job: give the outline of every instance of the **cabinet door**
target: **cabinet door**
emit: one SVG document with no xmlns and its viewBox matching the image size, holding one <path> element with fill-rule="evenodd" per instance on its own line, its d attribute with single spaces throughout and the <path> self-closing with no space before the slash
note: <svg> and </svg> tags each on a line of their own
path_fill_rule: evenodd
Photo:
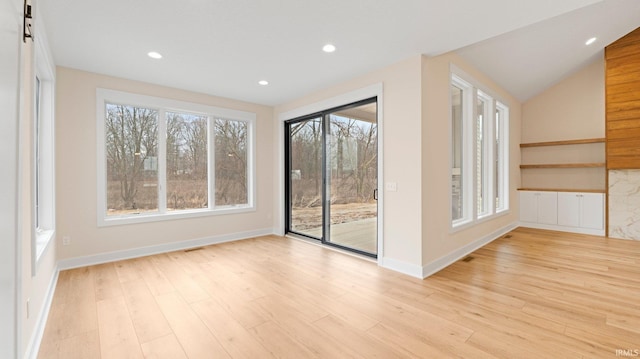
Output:
<svg viewBox="0 0 640 359">
<path fill-rule="evenodd" d="M 604 229 L 604 195 L 597 193 L 584 193 L 580 200 L 582 200 L 580 213 L 581 217 L 581 221 L 580 226 L 584 228 L 595 229 Z"/>
<path fill-rule="evenodd" d="M 520 191 L 520 221 L 524 222 L 537 223 L 538 217 L 537 192 L 525 191 Z"/>
<path fill-rule="evenodd" d="M 557 192 L 537 192 L 538 202 L 538 223 L 547 224 L 557 224 Z"/>
<path fill-rule="evenodd" d="M 558 210 L 558 225 L 568 226 L 573 227 L 580 227 L 581 202 L 582 194 L 578 193 L 562 192 L 558 192 L 558 202 L 557 206 Z"/>
</svg>

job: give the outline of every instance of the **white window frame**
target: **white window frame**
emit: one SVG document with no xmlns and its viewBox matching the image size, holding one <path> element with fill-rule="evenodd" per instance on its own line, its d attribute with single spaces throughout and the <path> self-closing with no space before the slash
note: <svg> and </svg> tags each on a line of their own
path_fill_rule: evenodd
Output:
<svg viewBox="0 0 640 359">
<path fill-rule="evenodd" d="M 450 221 L 453 226 L 459 226 L 470 222 L 475 215 L 475 211 L 473 206 L 475 195 L 473 190 L 475 173 L 473 170 L 474 158 L 468 154 L 473 153 L 474 139 L 474 130 L 473 121 L 475 110 L 472 101 L 474 97 L 473 86 L 468 82 L 459 77 L 452 76 L 451 83 L 462 90 L 462 149 L 462 158 L 460 171 L 462 178 L 461 186 L 462 194 L 462 215 L 460 219 Z M 453 171 L 453 146 L 451 146 L 450 170 Z M 451 182 L 453 172 L 451 172 L 449 178 Z M 453 137 L 453 127 L 450 132 Z M 452 189 L 452 182 L 448 188 Z M 450 119 L 450 125 L 452 126 L 452 119 Z M 450 201 L 452 198 L 452 194 L 450 194 Z"/>
<path fill-rule="evenodd" d="M 32 80 L 33 92 L 33 124 L 32 131 L 33 137 L 31 163 L 32 175 L 31 191 L 32 195 L 32 237 L 31 253 L 32 257 L 32 275 L 35 275 L 40 261 L 49 245 L 55 237 L 55 140 L 54 136 L 55 122 L 55 72 L 51 54 L 48 50 L 48 45 L 45 33 L 37 26 L 35 30 L 34 53 L 34 76 Z M 35 98 L 38 94 L 36 77 L 40 82 L 39 100 Z M 39 162 L 37 156 L 37 148 L 39 148 Z M 39 108 L 35 107 L 39 104 Z"/>
<path fill-rule="evenodd" d="M 97 106 L 97 189 L 98 194 L 97 207 L 98 227 L 107 226 L 161 221 L 168 220 L 226 214 L 250 212 L 256 210 L 255 199 L 255 138 L 256 114 L 248 112 L 193 103 L 157 97 L 99 88 L 96 90 Z M 157 212 L 135 214 L 107 215 L 107 188 L 106 183 L 107 169 L 105 129 L 106 103 L 121 104 L 158 110 L 158 182 L 159 192 Z M 208 165 L 208 208 L 189 209 L 174 211 L 166 211 L 166 204 L 166 112 L 188 113 L 206 116 L 209 122 Z M 217 119 L 240 121 L 248 123 L 247 136 L 247 204 L 216 206 L 215 202 L 214 139 L 214 122 Z"/>
<path fill-rule="evenodd" d="M 499 157 L 502 161 L 497 166 L 498 176 L 506 182 L 498 187 L 498 193 L 495 194 L 495 198 L 500 198 L 500 203 L 496 207 L 495 212 L 498 213 L 504 212 L 509 210 L 509 107 L 500 101 L 496 101 L 495 109 L 502 114 L 499 118 L 500 122 L 499 130 L 500 132 L 499 138 L 507 142 L 503 144 L 501 141 L 500 146 L 497 150 L 499 153 Z"/>
<path fill-rule="evenodd" d="M 509 209 L 509 155 L 509 108 L 501 99 L 469 75 L 452 65 L 451 69 L 450 86 L 455 86 L 463 89 L 462 120 L 463 130 L 462 167 L 461 171 L 463 175 L 461 184 L 463 193 L 462 209 L 463 217 L 457 220 L 451 219 L 451 231 L 457 231 L 507 213 Z M 485 103 L 482 132 L 484 132 L 482 148 L 482 161 L 485 166 L 490 166 L 483 173 L 479 173 L 477 138 L 478 102 L 481 98 Z M 501 137 L 500 148 L 495 150 L 495 115 L 497 110 L 501 111 L 500 124 Z M 481 184 L 486 195 L 483 208 L 480 208 L 479 189 Z M 501 163 L 496 167 L 496 154 L 500 155 Z M 496 170 L 500 179 L 496 194 Z M 450 171 L 453 171 L 453 153 L 450 160 Z M 496 206 L 496 197 L 500 198 L 500 206 Z M 452 178 L 450 174 L 450 190 L 452 190 Z M 450 192 L 450 201 L 453 201 L 453 193 Z"/>
</svg>

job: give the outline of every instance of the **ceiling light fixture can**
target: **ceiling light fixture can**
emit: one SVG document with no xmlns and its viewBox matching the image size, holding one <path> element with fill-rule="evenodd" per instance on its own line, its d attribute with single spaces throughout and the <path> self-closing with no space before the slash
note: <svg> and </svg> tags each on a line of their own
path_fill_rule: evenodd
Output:
<svg viewBox="0 0 640 359">
<path fill-rule="evenodd" d="M 161 59 L 162 57 L 163 56 L 159 53 L 154 51 L 152 51 L 147 54 L 150 58 L 157 59 Z"/>
<path fill-rule="evenodd" d="M 265 86 L 269 84 L 269 82 L 265 80 L 261 80 L 257 83 L 260 85 Z"/>
<path fill-rule="evenodd" d="M 596 37 L 593 37 L 589 39 L 585 42 L 586 45 L 590 45 L 594 43 L 597 39 Z"/>
<path fill-rule="evenodd" d="M 327 44 L 323 46 L 323 51 L 329 53 L 331 53 L 335 51 L 336 49 L 336 47 L 332 44 Z"/>
</svg>

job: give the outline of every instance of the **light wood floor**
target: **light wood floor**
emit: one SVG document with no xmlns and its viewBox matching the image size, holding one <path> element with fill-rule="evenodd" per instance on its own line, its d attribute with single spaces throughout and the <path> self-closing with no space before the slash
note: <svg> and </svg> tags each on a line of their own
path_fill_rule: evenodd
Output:
<svg viewBox="0 0 640 359">
<path fill-rule="evenodd" d="M 61 272 L 40 351 L 40 358 L 290 358 L 436 358 L 453 357 L 476 358 L 616 358 L 616 349 L 640 349 L 640 242 L 520 228 L 473 253 L 470 261 L 460 261 L 423 281 L 377 267 L 373 263 L 289 238 L 265 237 L 217 245 L 189 252 L 182 251 Z"/>
</svg>

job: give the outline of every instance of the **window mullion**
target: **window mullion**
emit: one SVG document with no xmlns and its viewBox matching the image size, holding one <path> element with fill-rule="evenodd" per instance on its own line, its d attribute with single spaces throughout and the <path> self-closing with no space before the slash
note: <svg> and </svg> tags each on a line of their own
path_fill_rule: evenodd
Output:
<svg viewBox="0 0 640 359">
<path fill-rule="evenodd" d="M 167 170 L 166 160 L 167 158 L 166 154 L 167 148 L 166 144 L 167 140 L 167 134 L 166 111 L 160 108 L 158 111 L 158 181 L 158 209 L 159 213 L 167 213 L 167 194 L 166 192 L 167 188 L 166 184 L 167 176 L 166 172 Z"/>
</svg>

